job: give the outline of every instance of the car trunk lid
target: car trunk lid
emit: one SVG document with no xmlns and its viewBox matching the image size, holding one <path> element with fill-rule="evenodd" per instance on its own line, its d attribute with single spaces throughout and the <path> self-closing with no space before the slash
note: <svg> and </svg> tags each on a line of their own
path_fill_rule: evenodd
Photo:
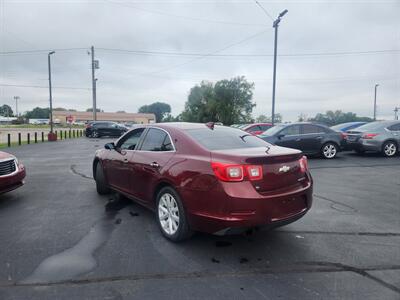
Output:
<svg viewBox="0 0 400 300">
<path fill-rule="evenodd" d="M 245 166 L 250 165 L 258 165 L 262 166 L 263 174 L 263 178 L 259 180 L 253 180 L 251 181 L 255 189 L 260 193 L 266 193 L 289 188 L 297 185 L 301 185 L 305 176 L 304 171 L 301 171 L 300 160 L 303 156 L 302 151 L 275 146 L 270 147 L 262 147 L 238 149 L 211 151 L 211 157 L 212 161 L 227 163 L 240 164 Z"/>
</svg>

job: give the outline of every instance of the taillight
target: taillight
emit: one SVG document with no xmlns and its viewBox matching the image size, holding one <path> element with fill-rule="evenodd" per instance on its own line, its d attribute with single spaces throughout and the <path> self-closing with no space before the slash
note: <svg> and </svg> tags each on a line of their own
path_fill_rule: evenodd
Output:
<svg viewBox="0 0 400 300">
<path fill-rule="evenodd" d="M 368 133 L 366 134 L 365 134 L 361 137 L 364 139 L 372 139 L 379 134 L 372 133 Z"/>
<path fill-rule="evenodd" d="M 217 162 L 211 162 L 211 166 L 213 170 L 216 177 L 222 181 L 233 182 L 237 182 L 245 180 L 243 179 L 254 180 L 262 180 L 263 176 L 262 166 L 258 165 L 244 165 L 228 164 Z"/>
<path fill-rule="evenodd" d="M 243 167 L 240 165 L 225 164 L 216 162 L 212 162 L 211 165 L 214 172 L 217 178 L 223 181 L 242 181 L 244 177 Z"/>
<path fill-rule="evenodd" d="M 261 180 L 263 177 L 263 173 L 262 166 L 258 165 L 246 165 L 247 176 L 249 180 Z"/>
<path fill-rule="evenodd" d="M 308 161 L 306 156 L 304 156 L 299 160 L 300 168 L 301 172 L 303 173 L 307 172 L 308 168 Z"/>
</svg>

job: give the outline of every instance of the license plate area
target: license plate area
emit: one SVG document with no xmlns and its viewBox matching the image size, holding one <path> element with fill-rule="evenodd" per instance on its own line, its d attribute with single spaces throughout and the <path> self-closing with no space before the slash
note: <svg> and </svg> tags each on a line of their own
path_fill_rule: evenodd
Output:
<svg viewBox="0 0 400 300">
<path fill-rule="evenodd" d="M 307 205 L 306 200 L 304 196 L 294 196 L 292 197 L 287 197 L 283 199 L 278 200 L 277 204 L 274 208 L 271 215 L 271 221 L 277 221 L 288 218 L 304 211 L 307 209 Z"/>
</svg>

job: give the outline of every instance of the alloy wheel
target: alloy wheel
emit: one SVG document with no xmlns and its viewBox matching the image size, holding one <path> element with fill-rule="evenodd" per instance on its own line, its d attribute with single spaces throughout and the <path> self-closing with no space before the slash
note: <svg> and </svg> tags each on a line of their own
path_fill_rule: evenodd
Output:
<svg viewBox="0 0 400 300">
<path fill-rule="evenodd" d="M 395 155 L 396 151 L 397 153 L 397 148 L 395 144 L 391 142 L 384 144 L 384 152 L 386 156 L 391 156 Z"/>
<path fill-rule="evenodd" d="M 335 145 L 332 144 L 328 144 L 323 147 L 323 154 L 325 158 L 334 158 L 336 156 L 337 150 Z"/>
<path fill-rule="evenodd" d="M 158 215 L 162 230 L 168 235 L 173 235 L 177 232 L 179 225 L 180 219 L 179 214 L 179 210 L 177 202 L 173 195 L 166 193 L 161 196 L 158 206 Z"/>
<path fill-rule="evenodd" d="M 93 131 L 92 133 L 92 137 L 94 138 L 98 138 L 99 135 L 97 131 Z"/>
</svg>

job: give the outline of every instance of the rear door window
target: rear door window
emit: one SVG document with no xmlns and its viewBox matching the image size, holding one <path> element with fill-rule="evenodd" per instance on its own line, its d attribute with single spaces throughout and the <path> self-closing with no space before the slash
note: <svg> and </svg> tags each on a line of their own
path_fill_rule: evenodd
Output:
<svg viewBox="0 0 400 300">
<path fill-rule="evenodd" d="M 174 149 L 171 141 L 168 134 L 164 131 L 159 129 L 154 128 L 150 128 L 147 133 L 143 142 L 140 150 L 145 151 L 173 151 Z"/>
<path fill-rule="evenodd" d="M 391 131 L 400 131 L 400 122 L 399 124 L 395 124 L 387 128 Z"/>
<path fill-rule="evenodd" d="M 261 130 L 260 126 L 256 125 L 257 126 L 253 126 L 246 131 L 251 132 L 260 131 Z"/>
<path fill-rule="evenodd" d="M 300 130 L 300 126 L 298 125 L 293 125 L 289 126 L 282 130 L 280 133 L 286 135 L 299 135 L 301 133 Z"/>
<path fill-rule="evenodd" d="M 309 124 L 306 124 L 302 125 L 302 133 L 305 134 L 312 134 L 325 133 L 325 131 L 322 127 L 315 125 Z"/>
</svg>

